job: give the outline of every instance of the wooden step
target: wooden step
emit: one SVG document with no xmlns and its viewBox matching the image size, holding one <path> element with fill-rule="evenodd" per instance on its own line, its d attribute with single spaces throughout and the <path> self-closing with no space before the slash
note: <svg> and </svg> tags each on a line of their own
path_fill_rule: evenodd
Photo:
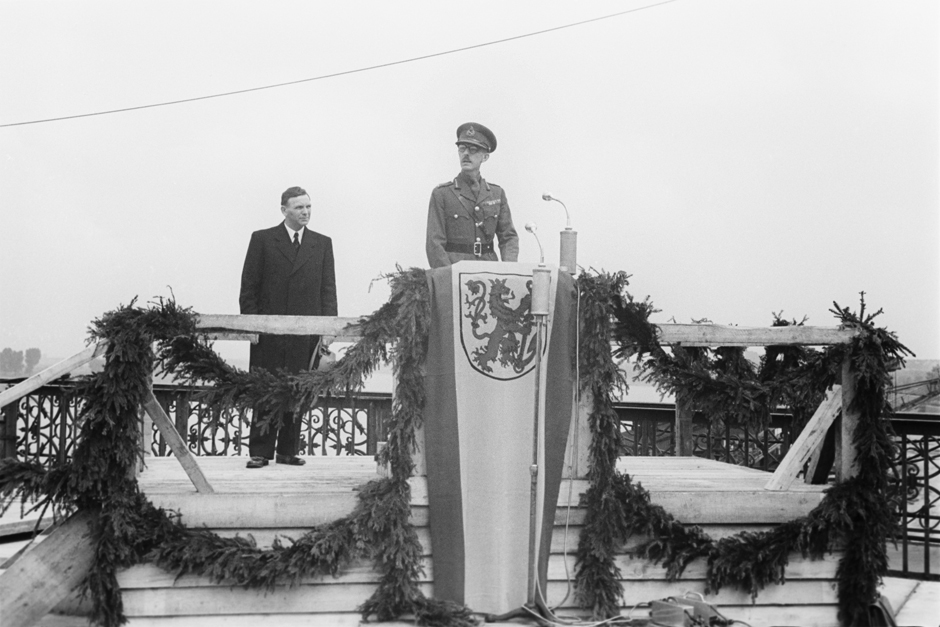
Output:
<svg viewBox="0 0 940 627">
<path fill-rule="evenodd" d="M 237 529 L 210 529 L 222 537 L 252 537 L 260 548 L 271 548 L 275 536 L 284 539 L 296 539 L 308 532 L 309 528 L 265 528 Z M 565 552 L 572 553 L 576 550 L 583 527 L 579 525 L 572 525 L 568 527 L 556 524 L 552 537 L 551 552 L 560 554 Z M 744 532 L 759 532 L 772 528 L 765 525 L 702 525 L 701 529 L 713 539 L 718 540 Z M 429 529 L 426 523 L 422 526 L 416 526 L 415 530 L 422 547 L 422 555 L 431 555 L 430 536 Z M 631 551 L 648 539 L 646 536 L 638 534 L 631 537 L 621 549 L 625 552 Z"/>
<path fill-rule="evenodd" d="M 375 583 L 330 583 L 326 580 L 315 585 L 279 586 L 272 590 L 261 590 L 216 586 L 123 589 L 124 608 L 128 616 L 210 615 L 258 613 L 313 613 L 353 611 L 375 591 Z M 837 603 L 837 596 L 830 580 L 794 579 L 783 585 L 772 585 L 765 588 L 757 598 L 760 605 L 782 605 L 798 603 L 802 605 L 824 605 Z M 705 581 L 684 579 L 675 583 L 658 580 L 631 580 L 624 590 L 624 607 L 691 592 L 705 593 Z M 715 594 L 705 596 L 706 601 L 721 606 L 748 606 L 752 604 L 749 593 L 727 588 Z M 550 581 L 547 587 L 547 601 L 552 606 L 562 603 L 561 607 L 577 609 L 574 596 L 569 593 L 569 585 L 562 581 Z M 426 595 L 433 595 L 433 584 L 426 583 L 419 585 Z"/>
<path fill-rule="evenodd" d="M 340 613 L 353 611 L 372 595 L 376 587 L 375 583 L 345 583 L 333 585 L 302 585 L 294 587 L 280 586 L 271 591 L 228 587 L 218 587 L 131 589 L 122 591 L 125 614 L 129 616 L 217 615 L 259 613 L 278 614 L 309 613 Z M 418 587 L 428 596 L 433 596 L 432 584 L 422 584 Z"/>
<path fill-rule="evenodd" d="M 208 495 L 198 494 L 175 460 L 153 460 L 141 478 L 141 486 L 156 505 L 181 512 L 184 524 L 207 527 L 224 536 L 251 535 L 262 549 L 269 547 L 276 537 L 297 538 L 314 526 L 349 514 L 355 507 L 360 486 L 377 476 L 371 458 L 309 458 L 306 467 L 274 466 L 256 470 L 244 469 L 244 458 L 204 458 L 199 461 L 216 492 Z M 372 564 L 358 560 L 336 577 L 307 577 L 294 587 L 279 586 L 272 591 L 247 590 L 189 575 L 179 578 L 148 565 L 131 568 L 119 575 L 131 624 L 148 627 L 191 625 L 250 624 L 360 625 L 355 608 L 372 594 L 379 577 Z M 769 473 L 697 458 L 620 458 L 617 466 L 650 492 L 651 500 L 687 525 L 698 525 L 715 540 L 746 531 L 761 531 L 807 513 L 823 499 L 823 486 L 794 485 L 793 489 L 780 492 L 764 490 Z M 834 553 L 814 562 L 792 554 L 785 586 L 771 586 L 762 591 L 754 604 L 748 594 L 728 588 L 705 599 L 718 605 L 727 616 L 754 624 L 835 626 L 836 593 L 832 585 L 840 554 Z M 585 510 L 577 505 L 588 482 L 577 480 L 561 483 L 549 561 L 548 603 L 562 605 L 560 612 L 584 618 L 569 592 Z M 635 535 L 626 543 L 616 561 L 625 587 L 624 609 L 639 605 L 640 617 L 649 601 L 690 591 L 704 593 L 706 560 L 691 562 L 678 582 L 667 582 L 665 568 L 634 557 L 630 552 L 647 538 Z M 433 593 L 433 549 L 429 539 L 427 482 L 425 477 L 411 478 L 412 520 L 421 543 L 425 572 L 420 584 L 429 596 Z"/>
</svg>

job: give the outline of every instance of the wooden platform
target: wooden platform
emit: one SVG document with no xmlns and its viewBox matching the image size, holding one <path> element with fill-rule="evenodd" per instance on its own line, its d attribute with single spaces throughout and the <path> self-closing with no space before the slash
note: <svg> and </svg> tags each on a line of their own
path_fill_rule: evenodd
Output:
<svg viewBox="0 0 940 627">
<path fill-rule="evenodd" d="M 174 458 L 151 458 L 140 478 L 140 487 L 157 506 L 179 511 L 187 525 L 208 527 L 225 536 L 251 534 L 261 546 L 270 546 L 275 536 L 297 537 L 314 525 L 348 514 L 355 505 L 357 487 L 379 475 L 373 459 L 365 457 L 333 458 L 307 458 L 307 465 L 300 467 L 273 464 L 262 469 L 245 469 L 246 458 L 200 458 L 199 463 L 216 493 L 198 494 Z M 187 576 L 178 579 L 152 566 L 138 566 L 120 574 L 125 609 L 133 625 L 188 624 L 199 615 L 199 624 L 254 624 L 278 613 L 277 624 L 356 625 L 360 622 L 354 609 L 373 592 L 377 576 L 369 563 L 358 563 L 336 579 L 311 579 L 292 589 L 286 587 L 271 593 L 215 585 L 202 578 Z M 716 539 L 745 530 L 760 530 L 808 513 L 822 499 L 822 487 L 799 484 L 786 493 L 764 490 L 769 473 L 697 458 L 622 458 L 617 465 L 651 492 L 652 499 L 685 523 L 700 525 Z M 835 625 L 836 592 L 831 585 L 839 556 L 816 562 L 805 561 L 795 555 L 788 572 L 788 584 L 765 589 L 754 605 L 746 593 L 726 590 L 707 598 L 728 616 L 754 624 L 797 625 Z M 587 481 L 564 481 L 561 487 L 549 569 L 548 602 L 565 615 L 578 615 L 568 588 L 576 566 L 574 555 L 585 512 L 576 506 Z M 705 563 L 692 563 L 679 583 L 666 583 L 664 568 L 630 556 L 630 550 L 644 538 L 633 538 L 617 561 L 625 583 L 624 615 L 639 603 L 632 617 L 647 616 L 643 603 L 689 591 L 704 592 Z M 433 562 L 428 529 L 426 478 L 416 476 L 412 481 L 412 517 L 424 549 L 426 573 L 422 586 L 426 593 L 433 594 Z"/>
</svg>

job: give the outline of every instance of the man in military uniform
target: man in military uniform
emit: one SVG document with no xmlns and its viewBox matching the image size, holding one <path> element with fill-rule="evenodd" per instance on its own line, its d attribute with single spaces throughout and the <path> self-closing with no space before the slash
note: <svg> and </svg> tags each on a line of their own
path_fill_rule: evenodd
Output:
<svg viewBox="0 0 940 627">
<path fill-rule="evenodd" d="M 457 128 L 457 145 L 461 171 L 454 179 L 438 186 L 432 191 L 428 215 L 426 249 L 429 263 L 432 268 L 450 265 L 461 260 L 518 261 L 518 236 L 513 225 L 510 209 L 503 188 L 482 179 L 480 167 L 496 149 L 497 142 L 494 134 L 487 127 L 474 123 L 465 123 Z M 498 243 L 500 254 L 499 259 L 494 249 L 494 235 Z"/>
</svg>

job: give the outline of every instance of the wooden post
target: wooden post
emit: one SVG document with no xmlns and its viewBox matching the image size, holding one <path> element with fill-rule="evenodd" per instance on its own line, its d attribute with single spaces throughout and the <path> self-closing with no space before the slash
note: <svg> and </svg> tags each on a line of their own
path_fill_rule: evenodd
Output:
<svg viewBox="0 0 940 627">
<path fill-rule="evenodd" d="M 792 446 L 765 487 L 768 490 L 788 490 L 796 479 L 797 475 L 814 453 L 819 450 L 826 435 L 839 412 L 842 400 L 842 391 L 837 384 L 828 393 L 824 400 L 817 409 Z"/>
<path fill-rule="evenodd" d="M 154 436 L 153 435 L 153 420 L 146 411 L 142 411 L 142 418 L 141 447 L 144 459 L 152 456 Z"/>
<path fill-rule="evenodd" d="M 189 451 L 175 427 L 159 403 L 151 390 L 148 397 L 144 403 L 144 408 L 160 431 L 162 436 L 169 446 L 199 493 L 213 493 L 214 491 L 202 472 L 195 459 Z"/>
<path fill-rule="evenodd" d="M 839 430 L 836 434 L 836 482 L 844 481 L 855 476 L 858 471 L 856 462 L 857 456 L 857 451 L 854 444 L 854 437 L 858 422 L 859 416 L 857 411 L 852 409 L 852 404 L 855 398 L 856 388 L 855 374 L 851 364 L 851 358 L 847 354 L 842 365 L 842 409 L 841 424 Z"/>
<path fill-rule="evenodd" d="M 19 402 L 9 404 L 0 409 L 0 444 L 0 459 L 7 458 L 16 458 L 16 425 L 18 414 Z"/>
<path fill-rule="evenodd" d="M 0 576 L 0 615 L 3 627 L 26 627 L 36 624 L 52 609 L 80 586 L 94 560 L 96 546 L 92 539 L 92 526 L 96 513 L 89 511 L 81 511 L 73 515 L 41 542 L 34 545 L 20 555 Z"/>
<path fill-rule="evenodd" d="M 841 423 L 838 416 L 828 430 L 821 444 L 809 459 L 803 483 L 817 485 L 826 485 L 829 481 L 829 474 L 833 466 L 835 455 L 835 435 L 837 430 L 841 429 Z"/>
<path fill-rule="evenodd" d="M 676 416 L 674 432 L 675 438 L 675 456 L 693 456 L 693 412 L 689 406 L 688 398 L 681 390 L 676 396 Z"/>
</svg>

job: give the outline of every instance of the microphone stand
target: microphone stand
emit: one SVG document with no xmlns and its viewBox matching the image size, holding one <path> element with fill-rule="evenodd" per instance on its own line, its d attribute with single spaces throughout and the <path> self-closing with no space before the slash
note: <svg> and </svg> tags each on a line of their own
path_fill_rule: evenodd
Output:
<svg viewBox="0 0 940 627">
<path fill-rule="evenodd" d="M 548 627 L 552 625 L 551 613 L 538 593 L 538 569 L 539 547 L 536 539 L 538 527 L 537 501 L 539 482 L 545 476 L 540 472 L 539 459 L 543 442 L 540 436 L 543 422 L 541 378 L 543 347 L 543 341 L 549 309 L 551 270 L 545 267 L 543 254 L 539 266 L 533 270 L 533 280 L 531 304 L 531 312 L 536 321 L 536 342 L 533 431 L 532 462 L 530 466 L 530 500 L 527 590 L 527 600 L 524 605 L 501 615 L 486 615 L 486 622 L 501 622 L 513 619 L 524 618 L 533 620 L 539 625 Z M 536 229 L 533 224 L 527 224 L 525 229 L 534 234 Z"/>
</svg>

